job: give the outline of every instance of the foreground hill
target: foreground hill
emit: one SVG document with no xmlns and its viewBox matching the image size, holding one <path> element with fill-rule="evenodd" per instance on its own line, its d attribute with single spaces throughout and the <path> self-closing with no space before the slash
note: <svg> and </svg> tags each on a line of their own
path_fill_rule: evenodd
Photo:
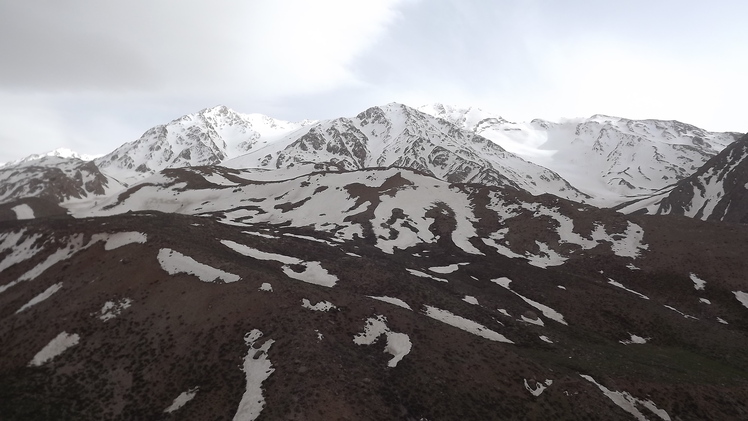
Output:
<svg viewBox="0 0 748 421">
<path fill-rule="evenodd" d="M 349 172 L 320 172 L 267 181 L 268 172 L 208 167 L 169 169 L 134 185 L 109 201 L 75 209 L 76 219 L 62 217 L 0 222 L 0 411 L 6 419 L 327 419 L 588 419 L 739 420 L 748 417 L 748 323 L 747 263 L 741 246 L 748 241 L 747 227 L 669 216 L 628 216 L 545 195 L 533 196 L 512 188 L 450 183 L 404 169 L 371 169 Z"/>
</svg>

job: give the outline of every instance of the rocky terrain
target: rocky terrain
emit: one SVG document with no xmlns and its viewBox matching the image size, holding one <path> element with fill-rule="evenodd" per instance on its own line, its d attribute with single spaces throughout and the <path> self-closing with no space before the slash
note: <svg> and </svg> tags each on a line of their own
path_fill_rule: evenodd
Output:
<svg viewBox="0 0 748 421">
<path fill-rule="evenodd" d="M 740 209 L 745 139 L 725 146 L 692 173 L 685 166 L 682 181 L 619 211 L 592 206 L 595 198 L 545 171 L 477 134 L 476 128 L 395 105 L 372 108 L 353 118 L 272 126 L 297 132 L 264 139 L 255 129 L 249 154 L 235 156 L 241 135 L 217 149 L 200 149 L 230 131 L 216 120 L 192 118 L 195 127 L 222 127 L 213 138 L 196 135 L 193 143 L 167 136 L 122 147 L 155 152 L 150 157 L 130 151 L 124 155 L 143 158 L 131 170 L 112 154 L 89 162 L 99 173 L 67 163 L 60 169 L 71 182 L 61 187 L 14 162 L 14 181 L 0 186 L 42 186 L 7 195 L 0 205 L 0 419 L 48 419 L 487 420 L 740 420 L 748 418 L 748 280 L 748 262 L 744 258 L 748 229 L 735 215 L 688 211 L 706 208 L 678 192 L 700 189 L 716 208 Z M 203 150 L 209 162 L 163 160 L 167 143 L 173 157 Z M 647 206 L 663 210 L 668 203 L 673 211 L 647 215 Z M 34 158 L 35 166 L 60 157 Z"/>
</svg>

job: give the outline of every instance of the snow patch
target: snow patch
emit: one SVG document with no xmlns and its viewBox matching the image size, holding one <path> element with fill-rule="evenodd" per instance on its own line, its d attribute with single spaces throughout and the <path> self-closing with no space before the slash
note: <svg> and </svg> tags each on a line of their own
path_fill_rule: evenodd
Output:
<svg viewBox="0 0 748 421">
<path fill-rule="evenodd" d="M 540 396 L 545 390 L 549 386 L 554 382 L 548 378 L 544 383 L 536 382 L 535 388 L 531 387 L 528 383 L 527 379 L 524 379 L 524 387 L 534 396 Z"/>
<path fill-rule="evenodd" d="M 221 240 L 222 244 L 238 253 L 255 259 L 262 260 L 276 261 L 284 264 L 282 271 L 290 278 L 321 286 L 332 287 L 336 284 L 338 280 L 337 276 L 331 274 L 321 266 L 321 263 L 316 261 L 306 262 L 300 259 L 294 257 L 273 253 L 264 252 L 229 240 Z M 303 267 L 303 272 L 298 272 L 292 269 L 289 265 L 299 265 Z"/>
<path fill-rule="evenodd" d="M 649 300 L 649 297 L 646 296 L 640 293 L 633 290 L 627 288 L 622 284 L 610 278 L 608 278 L 609 282 L 608 283 L 617 287 L 625 290 L 640 297 L 644 299 Z"/>
<path fill-rule="evenodd" d="M 581 377 L 597 386 L 605 395 L 607 397 L 623 410 L 633 415 L 638 421 L 647 421 L 647 417 L 637 408 L 637 404 L 643 406 L 661 419 L 667 421 L 671 421 L 671 419 L 665 410 L 660 409 L 650 400 L 644 400 L 636 398 L 627 392 L 612 391 L 598 383 L 590 376 L 580 374 Z"/>
<path fill-rule="evenodd" d="M 740 291 L 733 291 L 733 293 L 738 301 L 745 307 L 748 308 L 748 293 Z"/>
<path fill-rule="evenodd" d="M 477 305 L 479 304 L 477 299 L 476 298 L 472 296 L 466 295 L 462 300 L 470 304 Z"/>
<path fill-rule="evenodd" d="M 128 308 L 132 305 L 133 300 L 129 298 L 125 298 L 115 301 L 106 301 L 99 313 L 99 319 L 105 322 L 118 316 L 124 310 Z"/>
<path fill-rule="evenodd" d="M 172 275 L 180 273 L 184 273 L 197 276 L 202 282 L 219 282 L 230 283 L 238 281 L 242 279 L 237 275 L 229 273 L 198 262 L 190 257 L 168 248 L 162 248 L 158 254 L 158 260 L 163 270 Z"/>
<path fill-rule="evenodd" d="M 29 363 L 29 366 L 40 366 L 60 355 L 69 348 L 78 344 L 80 339 L 79 334 L 69 334 L 63 331 L 53 339 L 41 350 L 35 355 Z"/>
<path fill-rule="evenodd" d="M 10 208 L 16 215 L 16 220 L 21 220 L 34 219 L 35 217 L 33 209 L 29 205 L 25 204 L 21 204 Z"/>
<path fill-rule="evenodd" d="M 107 251 L 116 249 L 125 245 L 137 243 L 141 244 L 146 243 L 147 239 L 147 235 L 143 233 L 139 232 L 119 232 L 121 233 L 109 234 L 104 234 L 106 237 L 106 242 L 104 247 Z"/>
<path fill-rule="evenodd" d="M 568 325 L 562 314 L 551 308 L 543 304 L 527 298 L 512 290 L 509 286 L 512 281 L 509 278 L 503 277 L 502 278 L 492 279 L 491 281 L 505 288 L 516 295 L 530 305 L 540 311 L 541 311 L 544 316 L 561 324 Z"/>
<path fill-rule="evenodd" d="M 179 409 L 184 406 L 187 402 L 191 401 L 196 395 L 200 387 L 196 387 L 183 392 L 173 400 L 172 404 L 163 411 L 165 413 L 170 413 L 175 411 Z"/>
<path fill-rule="evenodd" d="M 706 281 L 700 278 L 695 274 L 694 273 L 690 273 L 690 278 L 694 283 L 694 288 L 697 290 L 704 290 L 706 283 Z"/>
<path fill-rule="evenodd" d="M 555 343 L 547 337 L 548 336 L 542 335 L 538 337 L 543 341 L 550 344 Z"/>
<path fill-rule="evenodd" d="M 262 284 L 259 289 L 259 291 L 273 292 L 273 289 L 271 284 L 269 283 L 262 283 Z"/>
<path fill-rule="evenodd" d="M 449 311 L 426 305 L 425 306 L 425 314 L 429 317 L 449 325 L 473 334 L 493 341 L 508 343 L 512 344 L 515 343 L 504 336 L 476 322 L 454 314 Z"/>
<path fill-rule="evenodd" d="M 685 318 L 690 318 L 696 320 L 698 320 L 699 319 L 695 317 L 684 313 L 671 306 L 667 305 L 664 305 L 664 308 L 665 307 L 680 314 Z"/>
<path fill-rule="evenodd" d="M 367 296 L 370 298 L 392 304 L 409 310 L 413 310 L 412 309 L 407 303 L 402 300 L 398 298 L 391 297 L 385 296 Z"/>
<path fill-rule="evenodd" d="M 0 252 L 10 249 L 12 251 L 0 261 L 0 272 L 13 265 L 29 259 L 38 253 L 40 249 L 32 247 L 41 236 L 37 234 L 30 236 L 19 243 L 21 239 L 25 234 L 25 229 L 18 232 L 0 234 Z"/>
<path fill-rule="evenodd" d="M 271 339 L 266 340 L 259 348 L 255 348 L 255 343 L 262 337 L 263 333 L 259 329 L 254 329 L 245 335 L 244 340 L 249 349 L 244 359 L 242 370 L 244 371 L 246 380 L 246 388 L 236 413 L 233 418 L 234 421 L 251 421 L 256 419 L 260 414 L 265 405 L 265 399 L 262 393 L 262 382 L 268 378 L 275 370 L 272 366 L 267 354 L 270 348 L 275 341 Z"/>
<path fill-rule="evenodd" d="M 625 345 L 634 344 L 646 344 L 649 338 L 643 338 L 643 337 L 632 334 L 630 334 L 630 339 L 628 340 L 622 340 L 618 342 Z"/>
<path fill-rule="evenodd" d="M 306 298 L 302 300 L 302 307 L 315 311 L 329 311 L 333 309 L 337 307 L 330 302 L 326 301 L 321 301 L 316 304 L 312 305 L 310 301 Z"/>
<path fill-rule="evenodd" d="M 15 312 L 17 314 L 49 298 L 55 293 L 61 289 L 63 284 L 61 282 L 51 286 L 41 293 L 34 297 Z"/>
<path fill-rule="evenodd" d="M 364 331 L 356 335 L 352 341 L 358 345 L 371 345 L 382 335 L 386 336 L 387 343 L 385 347 L 384 351 L 394 356 L 388 363 L 388 367 L 394 367 L 410 352 L 412 345 L 408 335 L 403 333 L 394 332 L 389 329 L 386 324 L 387 318 L 381 315 L 367 319 Z"/>
<path fill-rule="evenodd" d="M 441 266 L 431 267 L 428 269 L 432 272 L 441 274 L 445 274 L 452 273 L 458 270 L 459 266 L 466 265 L 468 264 L 466 263 L 460 263 L 458 264 L 453 264 L 446 266 Z"/>
<path fill-rule="evenodd" d="M 428 278 L 441 282 L 449 282 L 445 279 L 436 277 L 421 271 L 413 269 L 407 268 L 405 269 L 411 274 L 415 276 L 424 278 Z"/>
<path fill-rule="evenodd" d="M 705 298 L 699 298 L 700 303 L 711 304 L 710 300 L 709 300 Z"/>
<path fill-rule="evenodd" d="M 722 324 L 727 324 L 729 323 L 725 320 L 719 317 L 717 317 L 717 321 Z"/>
</svg>

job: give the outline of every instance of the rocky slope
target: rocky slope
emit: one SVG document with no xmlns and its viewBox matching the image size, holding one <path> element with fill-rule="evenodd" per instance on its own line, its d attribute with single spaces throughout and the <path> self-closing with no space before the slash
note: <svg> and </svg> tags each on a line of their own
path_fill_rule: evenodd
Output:
<svg viewBox="0 0 748 421">
<path fill-rule="evenodd" d="M 38 198 L 55 205 L 60 203 L 67 202 L 100 196 L 107 196 L 125 187 L 116 180 L 102 173 L 92 160 L 86 161 L 74 155 L 67 155 L 52 154 L 33 156 L 20 161 L 0 166 L 0 203 L 9 203 L 20 199 L 33 197 Z"/>
<path fill-rule="evenodd" d="M 577 201 L 583 201 L 590 198 L 577 190 L 555 173 L 512 154 L 485 138 L 461 129 L 401 104 L 392 103 L 385 106 L 371 108 L 352 118 L 344 118 L 318 123 L 299 137 L 297 133 L 238 158 L 225 162 L 224 165 L 235 168 L 259 167 L 264 168 L 288 168 L 299 164 L 320 163 L 332 163 L 346 170 L 376 167 L 396 167 L 413 169 L 449 182 L 470 183 L 498 186 L 509 186 L 536 194 L 550 193 Z"/>
<path fill-rule="evenodd" d="M 308 121 L 293 123 L 275 119 L 259 114 L 240 114 L 224 106 L 217 106 L 178 118 L 167 124 L 156 126 L 147 131 L 136 141 L 127 143 L 108 154 L 95 160 L 96 165 L 105 172 L 128 184 L 166 168 L 218 164 L 231 157 L 235 157 L 256 147 L 298 130 L 314 122 Z"/>
<path fill-rule="evenodd" d="M 748 135 L 730 145 L 693 174 L 677 183 L 675 186 L 647 199 L 633 202 L 621 207 L 623 212 L 646 212 L 652 214 L 671 215 L 682 215 L 703 220 L 747 223 L 748 219 L 748 173 Z"/>
<path fill-rule="evenodd" d="M 436 103 L 419 109 L 490 139 L 510 151 L 558 173 L 577 188 L 597 198 L 596 205 L 613 206 L 633 196 L 649 195 L 692 174 L 714 156 L 739 137 L 738 133 L 713 133 L 680 122 L 656 120 L 636 120 L 600 115 L 557 123 L 539 120 L 528 123 L 514 123 L 476 108 L 458 108 Z"/>
<path fill-rule="evenodd" d="M 744 419 L 748 414 L 748 360 L 745 355 L 748 306 L 747 264 L 740 245 L 748 241 L 748 229 L 670 216 L 628 216 L 545 195 L 536 197 L 510 188 L 452 184 L 403 169 L 370 169 L 344 173 L 321 172 L 270 182 L 261 180 L 268 173 L 211 167 L 168 169 L 89 209 L 76 211 L 79 218 L 0 222 L 0 350 L 0 411 L 6 419 L 231 419 L 614 419 Z"/>
</svg>

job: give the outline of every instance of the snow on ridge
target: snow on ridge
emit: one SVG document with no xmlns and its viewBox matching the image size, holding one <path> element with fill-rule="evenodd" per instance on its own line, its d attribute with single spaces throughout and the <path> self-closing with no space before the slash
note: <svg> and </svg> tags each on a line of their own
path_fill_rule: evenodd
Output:
<svg viewBox="0 0 748 421">
<path fill-rule="evenodd" d="M 310 310 L 317 311 L 322 311 L 326 312 L 337 307 L 330 302 L 326 301 L 321 301 L 316 304 L 312 305 L 309 299 L 304 298 L 302 301 L 302 307 Z"/>
<path fill-rule="evenodd" d="M 581 377 L 597 386 L 603 393 L 607 397 L 623 410 L 631 414 L 639 421 L 647 421 L 648 419 L 639 409 L 636 405 L 641 405 L 663 420 L 668 421 L 672 420 L 666 411 L 658 408 L 651 400 L 636 398 L 627 392 L 623 392 L 613 391 L 598 383 L 591 376 L 579 374 Z"/>
<path fill-rule="evenodd" d="M 246 387 L 236 413 L 233 418 L 234 421 L 250 421 L 254 420 L 259 416 L 265 405 L 265 399 L 262 392 L 262 382 L 268 378 L 275 370 L 272 366 L 272 364 L 268 357 L 268 351 L 275 341 L 271 339 L 266 340 L 259 348 L 255 348 L 255 343 L 264 335 L 259 329 L 254 329 L 245 335 L 244 339 L 248 349 L 247 353 L 244 359 L 242 370 L 245 374 L 246 382 Z"/>
<path fill-rule="evenodd" d="M 530 305 L 540 311 L 541 311 L 544 316 L 561 324 L 568 325 L 562 314 L 551 308 L 543 304 L 530 299 L 512 290 L 509 286 L 512 281 L 508 278 L 502 277 L 496 279 L 492 279 L 491 282 L 498 284 L 516 295 Z"/>
<path fill-rule="evenodd" d="M 28 365 L 31 366 L 40 366 L 62 354 L 67 349 L 78 344 L 80 339 L 79 334 L 69 334 L 64 331 L 54 338 L 32 358 Z"/>
<path fill-rule="evenodd" d="M 194 398 L 199 390 L 199 387 L 195 387 L 181 393 L 173 400 L 172 404 L 163 411 L 165 413 L 171 413 L 179 409 Z"/>
<path fill-rule="evenodd" d="M 367 296 L 370 298 L 380 301 L 389 303 L 409 310 L 413 309 L 404 301 L 398 298 L 391 297 L 385 296 Z"/>
<path fill-rule="evenodd" d="M 183 273 L 196 276 L 203 282 L 218 282 L 229 283 L 239 281 L 241 278 L 237 275 L 226 272 L 198 262 L 190 257 L 168 248 L 161 248 L 158 254 L 158 260 L 163 270 L 172 275 Z"/>
<path fill-rule="evenodd" d="M 47 299 L 62 288 L 62 282 L 54 284 L 41 293 L 34 297 L 32 299 L 17 310 L 16 313 L 17 314 Z"/>
<path fill-rule="evenodd" d="M 372 345 L 381 335 L 385 335 L 387 342 L 384 351 L 394 356 L 388 363 L 388 367 L 396 367 L 399 362 L 412 350 L 412 344 L 408 335 L 404 333 L 394 332 L 389 329 L 386 324 L 387 318 L 381 314 L 377 316 L 368 318 L 363 332 L 358 333 L 352 341 L 358 345 Z"/>
<path fill-rule="evenodd" d="M 473 334 L 493 341 L 514 344 L 514 342 L 508 339 L 503 335 L 488 328 L 476 322 L 454 314 L 448 311 L 431 306 L 425 304 L 425 314 L 429 317 L 449 325 Z"/>
</svg>

